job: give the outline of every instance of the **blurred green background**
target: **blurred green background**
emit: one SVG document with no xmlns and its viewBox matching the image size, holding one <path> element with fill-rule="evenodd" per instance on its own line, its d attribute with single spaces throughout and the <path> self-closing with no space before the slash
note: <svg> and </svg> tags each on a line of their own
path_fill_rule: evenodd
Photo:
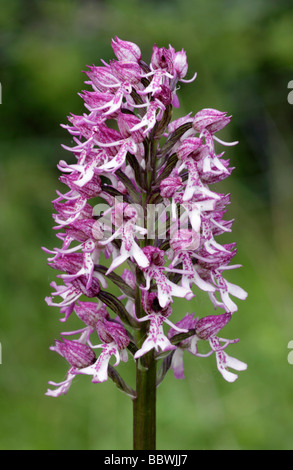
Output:
<svg viewBox="0 0 293 470">
<path fill-rule="evenodd" d="M 249 292 L 246 302 L 238 301 L 239 310 L 222 333 L 227 338 L 240 338 L 239 344 L 229 346 L 228 353 L 248 363 L 248 368 L 233 385 L 226 383 L 217 371 L 214 357 L 206 359 L 185 356 L 185 381 L 176 381 L 171 372 L 158 390 L 157 423 L 157 449 L 293 449 L 293 366 L 288 363 L 288 342 L 293 339 L 292 290 L 292 195 L 293 106 L 288 103 L 288 84 L 293 78 L 293 1 L 243 0 L 122 0 L 97 1 L 83 0 L 0 0 L 0 22 L 2 103 L 0 107 L 0 233 L 1 237 L 0 334 L 2 361 L 0 368 L 0 449 L 132 449 L 132 409 L 130 399 L 118 391 L 111 382 L 92 386 L 89 376 L 77 379 L 67 396 L 55 400 L 44 396 L 48 380 L 62 381 L 66 370 L 65 360 L 48 350 L 65 326 L 58 321 L 59 311 L 46 305 L 44 298 L 52 292 L 49 284 L 57 274 L 48 267 L 41 246 L 56 247 L 55 235 L 52 230 L 51 203 L 57 188 L 64 190 L 58 180 L 57 161 L 70 157 L 59 145 L 70 144 L 70 136 L 59 126 L 70 112 L 80 115 L 84 110 L 78 92 L 85 88 L 85 65 L 114 58 L 109 40 L 115 36 L 138 43 L 147 62 L 150 58 L 153 44 L 187 50 L 190 78 L 196 70 L 199 77 L 191 85 L 181 85 L 179 116 L 208 107 L 224 110 L 233 115 L 232 123 L 220 135 L 226 140 L 240 140 L 237 147 L 227 148 L 226 154 L 236 168 L 231 177 L 221 184 L 223 191 L 231 192 L 232 200 L 228 213 L 229 218 L 235 218 L 233 233 L 225 236 L 225 241 L 236 241 L 238 246 L 236 261 L 244 266 L 226 276 Z M 174 318 L 179 319 L 186 311 L 204 315 L 212 314 L 211 305 L 204 295 L 198 295 L 193 301 L 175 303 Z M 133 364 L 123 365 L 119 371 L 133 384 Z"/>
</svg>

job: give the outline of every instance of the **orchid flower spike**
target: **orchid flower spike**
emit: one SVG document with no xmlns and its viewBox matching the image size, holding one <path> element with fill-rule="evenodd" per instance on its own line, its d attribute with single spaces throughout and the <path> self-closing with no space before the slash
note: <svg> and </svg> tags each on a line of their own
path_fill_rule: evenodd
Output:
<svg viewBox="0 0 293 470">
<path fill-rule="evenodd" d="M 143 60 L 140 47 L 133 42 L 115 36 L 111 41 L 114 57 L 107 62 L 89 66 L 85 72 L 88 89 L 79 94 L 86 108 L 79 115 L 71 114 L 62 128 L 70 134 L 72 144 L 62 148 L 69 152 L 69 159 L 59 161 L 60 181 L 66 187 L 52 200 L 54 227 L 59 245 L 43 249 L 48 255 L 48 265 L 58 271 L 59 283 L 51 282 L 52 294 L 46 298 L 47 305 L 59 308 L 62 325 L 70 323 L 74 315 L 81 325 L 63 332 L 51 350 L 62 356 L 68 363 L 66 378 L 59 383 L 51 382 L 46 396 L 57 397 L 67 393 L 76 376 L 90 375 L 92 383 L 101 383 L 111 378 L 118 388 L 134 399 L 139 400 L 138 394 L 126 384 L 118 372 L 119 364 L 132 358 L 141 374 L 148 373 L 149 360 L 159 364 L 155 386 L 160 383 L 169 369 L 173 370 L 176 378 L 184 378 L 183 357 L 185 351 L 198 358 L 215 354 L 218 371 L 228 383 L 239 377 L 233 371 L 246 370 L 246 364 L 228 355 L 225 349 L 239 340 L 227 340 L 218 336 L 220 330 L 230 322 L 238 308 L 238 300 L 244 300 L 248 294 L 225 274 L 241 266 L 231 263 L 237 252 L 235 243 L 221 243 L 218 237 L 232 230 L 233 221 L 225 218 L 231 195 L 218 192 L 214 185 L 229 177 L 233 170 L 223 150 L 238 143 L 223 141 L 219 135 L 232 119 L 228 112 L 207 108 L 173 119 L 173 108 L 181 107 L 177 90 L 196 79 L 196 73 L 191 73 L 185 49 L 177 51 L 171 46 L 154 45 L 149 64 Z M 200 292 L 206 293 L 215 314 L 199 318 L 187 313 L 183 303 L 192 300 Z M 201 342 L 206 342 L 210 349 L 205 355 L 200 352 Z M 180 298 L 180 311 L 174 301 Z"/>
</svg>

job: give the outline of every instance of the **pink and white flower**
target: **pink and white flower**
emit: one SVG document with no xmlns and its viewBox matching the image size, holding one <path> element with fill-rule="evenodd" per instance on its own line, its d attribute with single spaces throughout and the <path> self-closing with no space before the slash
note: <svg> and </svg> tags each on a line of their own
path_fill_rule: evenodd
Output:
<svg viewBox="0 0 293 470">
<path fill-rule="evenodd" d="M 114 357 L 114 367 L 132 355 L 136 361 L 153 349 L 156 359 L 166 361 L 163 375 L 171 365 L 177 378 L 183 378 L 183 354 L 185 350 L 198 357 L 205 356 L 198 351 L 198 342 L 207 341 L 210 347 L 208 355 L 215 354 L 218 369 L 226 381 L 233 382 L 238 376 L 228 369 L 245 370 L 246 364 L 227 355 L 225 347 L 238 341 L 222 339 L 216 335 L 227 324 L 238 307 L 231 296 L 244 301 L 248 293 L 223 277 L 225 271 L 239 268 L 240 264 L 230 264 L 236 253 L 235 243 L 221 244 L 216 237 L 232 230 L 233 220 L 224 219 L 231 196 L 217 192 L 213 186 L 231 175 L 233 169 L 224 153 L 217 150 L 218 145 L 226 147 L 234 146 L 237 142 L 224 142 L 217 134 L 230 123 L 231 115 L 209 107 L 172 120 L 172 108 L 179 107 L 178 83 L 191 83 L 197 76 L 186 79 L 188 68 L 187 56 L 184 50 L 176 51 L 170 44 L 167 48 L 154 45 L 149 65 L 143 61 L 139 45 L 116 37 L 111 42 L 116 59 L 87 67 L 85 84 L 91 88 L 80 93 L 86 109 L 80 115 L 69 114 L 68 123 L 61 126 L 69 133 L 72 144 L 63 146 L 72 160 L 59 162 L 60 180 L 67 188 L 64 193 L 58 191 L 53 203 L 56 235 L 62 247 L 42 248 L 48 255 L 48 265 L 62 273 L 56 275 L 63 284 L 50 283 L 53 291 L 46 304 L 60 308 L 61 322 L 66 322 L 74 313 L 82 323 L 80 328 L 62 333 L 62 341 L 57 340 L 51 349 L 65 358 L 69 364 L 66 379 L 61 383 L 48 382 L 56 388 L 47 390 L 47 396 L 56 397 L 66 393 L 77 375 L 90 375 L 93 383 L 104 382 L 110 377 L 120 389 L 135 397 L 111 364 Z M 195 295 L 192 289 L 206 292 L 215 309 L 223 309 L 225 313 L 199 319 L 187 314 L 176 323 L 171 321 L 173 301 L 177 298 L 191 300 Z M 151 228 L 147 226 L 150 218 L 149 206 L 158 204 L 162 210 Z M 146 334 L 142 342 L 135 330 L 141 330 Z M 113 295 L 112 283 L 119 292 Z M 67 338 L 79 334 L 78 340 Z M 169 334 L 163 331 L 169 326 Z"/>
</svg>

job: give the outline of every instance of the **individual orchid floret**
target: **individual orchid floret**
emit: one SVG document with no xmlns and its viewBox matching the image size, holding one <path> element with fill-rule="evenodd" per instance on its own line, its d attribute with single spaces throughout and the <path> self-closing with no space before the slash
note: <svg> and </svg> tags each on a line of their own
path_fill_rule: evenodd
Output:
<svg viewBox="0 0 293 470">
<path fill-rule="evenodd" d="M 93 280 L 94 270 L 94 263 L 92 258 L 92 254 L 95 249 L 95 243 L 91 240 L 89 240 L 82 245 L 82 253 L 75 253 L 71 252 L 67 253 L 56 259 L 56 256 L 50 264 L 53 268 L 67 272 L 64 274 L 57 275 L 61 278 L 68 282 L 70 282 L 82 276 L 87 278 L 86 289 L 90 288 Z M 72 251 L 76 251 L 73 248 Z"/>
<path fill-rule="evenodd" d="M 58 286 L 54 281 L 49 285 L 54 288 L 55 292 L 51 293 L 52 297 L 46 297 L 45 300 L 49 306 L 55 306 L 60 307 L 63 312 L 65 307 L 66 316 L 64 322 L 68 317 L 74 307 L 76 301 L 83 295 L 92 298 L 96 296 L 100 291 L 100 283 L 94 275 L 93 277 L 91 286 L 88 290 L 86 287 L 87 282 L 87 278 L 83 275 L 76 279 L 75 279 L 70 282 L 65 281 L 64 285 Z M 53 301 L 54 296 L 60 296 L 62 299 L 62 301 L 58 303 Z"/>
<path fill-rule="evenodd" d="M 160 101 L 156 97 L 155 100 L 150 102 L 147 109 L 146 113 L 143 117 L 140 123 L 135 125 L 131 130 L 132 132 L 137 131 L 142 128 L 144 128 L 143 132 L 144 134 L 145 135 L 154 128 L 156 122 L 162 119 L 163 113 L 165 109 L 165 108 L 164 104 Z"/>
<path fill-rule="evenodd" d="M 238 310 L 237 305 L 231 300 L 230 295 L 234 296 L 241 300 L 245 300 L 247 297 L 247 292 L 239 286 L 225 280 L 222 275 L 222 271 L 228 269 L 232 269 L 240 266 L 236 265 L 237 266 L 221 267 L 217 268 L 211 274 L 215 286 L 217 291 L 219 291 L 222 302 L 219 302 L 216 298 L 215 293 L 210 293 L 210 298 L 215 308 L 220 307 L 225 308 L 229 312 L 233 313 Z"/>
<path fill-rule="evenodd" d="M 214 134 L 225 127 L 231 120 L 231 116 L 227 116 L 227 112 L 222 112 L 212 108 L 208 108 L 202 110 L 195 115 L 192 125 L 194 130 L 205 136 L 212 135 L 212 138 L 218 142 L 223 145 L 229 146 L 233 146 L 239 143 L 237 142 L 225 142 L 218 138 Z"/>
<path fill-rule="evenodd" d="M 182 327 L 183 325 L 190 330 L 194 329 L 195 334 L 178 345 L 183 349 L 180 353 L 176 351 L 173 356 L 172 361 L 172 367 L 176 378 L 183 378 L 183 351 L 187 350 L 194 355 L 200 357 L 207 357 L 214 353 L 216 356 L 217 366 L 219 371 L 225 380 L 229 382 L 234 382 L 238 377 L 237 375 L 228 370 L 229 367 L 238 371 L 243 371 L 247 369 L 247 365 L 243 362 L 229 356 L 227 354 L 224 350 L 228 345 L 237 343 L 240 340 L 226 340 L 215 335 L 231 320 L 231 313 L 226 313 L 224 314 L 205 317 L 199 320 L 197 319 L 193 319 L 193 315 L 188 315 L 175 325 Z M 197 345 L 200 340 L 208 341 L 212 350 L 208 353 L 204 354 L 199 353 Z M 170 338 L 174 337 L 176 333 L 174 330 L 170 330 L 168 336 Z"/>
<path fill-rule="evenodd" d="M 172 356 L 171 368 L 173 371 L 175 378 L 180 379 L 185 379 L 184 372 L 184 364 L 183 359 L 184 351 L 189 349 L 190 347 L 193 336 L 187 338 L 182 340 L 178 345 Z M 181 329 L 181 328 L 188 332 L 190 331 L 195 333 L 195 327 L 198 321 L 198 318 L 194 318 L 194 314 L 189 314 L 187 313 L 180 321 L 176 323 L 176 327 Z M 168 338 L 171 339 L 178 334 L 178 330 L 171 328 L 168 333 Z"/>
<path fill-rule="evenodd" d="M 150 323 L 146 339 L 139 350 L 135 353 L 134 358 L 137 359 L 145 354 L 152 349 L 155 349 L 158 353 L 160 349 L 163 353 L 177 348 L 170 343 L 169 339 L 165 335 L 163 331 L 163 322 L 167 320 L 164 316 L 158 313 L 153 313 L 138 320 L 139 322 L 150 321 Z"/>
<path fill-rule="evenodd" d="M 63 203 L 56 202 L 54 205 L 55 209 L 60 213 L 56 214 L 53 214 L 53 218 L 58 225 L 53 228 L 58 229 L 63 228 L 68 225 L 69 225 L 77 220 L 81 218 L 91 218 L 92 214 L 92 207 L 88 204 L 86 198 L 79 197 L 77 200 L 72 201 L 68 200 Z"/>
<path fill-rule="evenodd" d="M 131 61 L 117 61 L 113 60 L 110 62 L 110 66 L 113 73 L 121 83 L 128 83 L 131 85 L 139 85 L 143 71 L 139 64 L 135 62 Z"/>
<path fill-rule="evenodd" d="M 98 320 L 96 327 L 99 336 L 103 343 L 92 347 L 92 349 L 99 348 L 103 349 L 95 363 L 83 369 L 79 370 L 80 374 L 91 375 L 93 376 L 92 383 L 98 383 L 108 380 L 108 365 L 112 355 L 114 355 L 116 359 L 115 368 L 120 362 L 120 360 L 127 360 L 127 353 L 125 349 L 129 343 L 130 340 L 124 327 L 118 323 L 105 319 L 103 320 Z"/>
<path fill-rule="evenodd" d="M 174 256 L 170 267 L 175 267 L 178 263 L 182 263 L 183 270 L 187 273 L 182 275 L 181 285 L 187 289 L 191 287 L 194 284 L 203 291 L 214 292 L 215 288 L 212 283 L 210 283 L 201 278 L 192 259 L 193 252 L 199 247 L 200 241 L 200 235 L 196 232 L 186 229 L 182 229 L 175 233 L 170 242 L 170 246 L 174 252 Z"/>
<path fill-rule="evenodd" d="M 208 212 L 212 212 L 216 207 L 217 200 L 213 197 L 211 197 L 204 195 L 194 195 L 191 200 L 187 201 L 183 200 L 184 195 L 184 191 L 179 191 L 173 196 L 172 203 L 172 207 L 174 208 L 172 212 L 174 223 L 178 217 L 175 209 L 178 204 L 180 208 L 180 227 L 186 228 L 186 221 L 190 220 L 189 221 L 192 227 L 195 232 L 200 232 L 202 216 L 203 213 Z"/>
<path fill-rule="evenodd" d="M 55 306 L 59 307 L 63 309 L 66 307 L 66 313 L 65 319 L 67 319 L 69 315 L 73 310 L 75 301 L 82 295 L 82 291 L 69 283 L 67 284 L 58 286 L 54 280 L 50 285 L 56 291 L 52 293 L 52 297 L 46 297 L 45 300 L 49 306 Z M 60 296 L 63 300 L 59 303 L 54 302 L 53 299 L 56 296 Z"/>
<path fill-rule="evenodd" d="M 159 70 L 157 69 L 165 70 L 171 74 L 173 73 L 173 48 L 166 49 L 165 47 L 160 48 L 155 44 L 153 48 L 153 51 L 151 59 L 151 68 L 154 70 Z"/>
<path fill-rule="evenodd" d="M 119 110 L 120 110 L 124 96 L 126 98 L 127 96 L 131 94 L 132 88 L 131 84 L 127 83 L 122 83 L 121 85 L 115 93 L 110 101 L 107 102 L 98 108 L 97 107 L 97 111 L 102 112 L 103 116 L 113 115 L 115 113 Z M 105 112 L 102 111 L 105 110 Z"/>
<path fill-rule="evenodd" d="M 173 300 L 173 296 L 178 297 L 186 298 L 190 300 L 194 295 L 190 289 L 179 286 L 168 279 L 164 273 L 168 268 L 164 266 L 165 262 L 164 257 L 164 252 L 158 248 L 148 246 L 143 249 L 143 251 L 149 261 L 149 266 L 143 269 L 146 281 L 146 287 L 140 287 L 144 290 L 149 290 L 151 281 L 154 280 L 157 286 L 159 303 L 162 308 L 167 307 Z M 172 272 L 175 272 L 174 268 Z"/>
<path fill-rule="evenodd" d="M 115 92 L 116 88 L 120 86 L 121 82 L 115 77 L 109 67 L 99 66 L 91 65 L 93 66 L 88 66 L 89 70 L 85 71 L 86 74 L 90 80 L 87 84 L 91 85 L 95 91 L 108 92 Z"/>
<path fill-rule="evenodd" d="M 151 293 L 143 291 L 142 301 L 144 309 L 147 312 L 147 316 L 137 319 L 138 322 L 150 321 L 147 336 L 140 349 L 135 353 L 134 358 L 137 359 L 153 349 L 159 354 L 160 349 L 163 352 L 170 351 L 176 349 L 176 346 L 172 345 L 170 341 L 164 333 L 163 328 L 163 324 L 164 322 L 173 328 L 178 333 L 187 332 L 187 330 L 180 328 L 172 323 L 168 318 L 172 314 L 172 309 L 169 305 L 165 308 L 161 307 L 155 293 Z"/>
<path fill-rule="evenodd" d="M 205 144 L 204 146 L 201 138 L 190 137 L 184 140 L 178 149 L 177 154 L 182 163 L 178 169 L 179 174 L 184 167 L 188 170 L 188 180 L 186 184 L 183 197 L 183 201 L 188 201 L 192 199 L 193 195 L 198 194 L 202 194 L 218 200 L 220 196 L 216 193 L 212 192 L 201 180 L 198 169 L 198 162 L 201 160 L 206 158 L 209 153 L 209 149 Z"/>
<path fill-rule="evenodd" d="M 49 384 L 54 386 L 57 388 L 54 390 L 48 389 L 46 393 L 47 396 L 56 397 L 63 395 L 67 393 L 75 377 L 78 373 L 78 370 L 86 367 L 90 365 L 95 362 L 96 358 L 94 351 L 85 343 L 85 339 L 86 335 L 82 334 L 79 340 L 75 340 L 73 341 L 64 339 L 63 341 L 56 340 L 54 346 L 49 349 L 56 352 L 65 358 L 70 365 L 71 366 L 67 373 L 66 380 L 60 383 L 57 383 L 50 381 Z"/>
<path fill-rule="evenodd" d="M 114 259 L 110 267 L 107 272 L 108 274 L 115 269 L 129 258 L 133 257 L 137 263 L 141 268 L 146 267 L 149 265 L 148 259 L 134 239 L 135 233 L 142 234 L 146 234 L 146 229 L 139 227 L 136 223 L 138 216 L 136 209 L 125 203 L 118 203 L 114 209 L 113 214 L 114 225 L 116 229 L 113 235 L 102 243 L 107 244 L 118 238 L 121 238 L 122 242 L 120 250 L 120 256 Z"/>
<path fill-rule="evenodd" d="M 237 342 L 240 340 L 229 340 L 217 337 L 217 333 L 231 320 L 231 313 L 227 313 L 217 316 L 211 316 L 202 318 L 197 324 L 195 329 L 197 338 L 205 340 L 210 342 L 211 352 L 215 352 L 218 370 L 226 381 L 233 382 L 239 377 L 237 375 L 229 371 L 228 367 L 238 371 L 243 371 L 247 369 L 247 365 L 243 362 L 229 356 L 224 350 L 229 345 Z M 196 348 L 196 344 L 193 344 L 190 349 Z M 225 343 L 222 346 L 221 343 Z M 196 355 L 200 355 L 197 352 Z"/>
<path fill-rule="evenodd" d="M 83 275 L 84 275 L 88 278 L 86 286 L 87 289 L 90 288 L 92 282 L 94 270 L 94 262 L 92 256 L 95 249 L 95 243 L 91 240 L 89 240 L 83 244 L 82 248 L 83 256 L 82 265 L 80 269 L 74 274 L 64 274 L 59 276 L 67 281 L 71 281 Z"/>
</svg>

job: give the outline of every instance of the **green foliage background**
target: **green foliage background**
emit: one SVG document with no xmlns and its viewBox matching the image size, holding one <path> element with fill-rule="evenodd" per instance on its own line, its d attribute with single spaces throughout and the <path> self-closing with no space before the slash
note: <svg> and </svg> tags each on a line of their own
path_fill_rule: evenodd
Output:
<svg viewBox="0 0 293 470">
<path fill-rule="evenodd" d="M 289 80 L 293 80 L 292 56 L 293 14 L 292 1 L 254 0 L 143 0 L 28 0 L 0 0 L 0 81 L 2 85 L 2 103 L 0 107 L 0 283 L 0 340 L 2 348 L 2 363 L 0 367 L 0 449 L 132 449 L 132 410 L 130 400 L 109 383 L 92 385 L 88 376 L 77 379 L 67 396 L 55 400 L 44 396 L 48 380 L 62 381 L 66 370 L 66 362 L 48 349 L 64 328 L 59 322 L 58 309 L 49 308 L 44 301 L 56 273 L 48 267 L 41 246 L 56 247 L 55 235 L 52 230 L 51 203 L 57 188 L 62 190 L 56 165 L 60 159 L 69 158 L 59 144 L 70 144 L 70 136 L 59 126 L 70 112 L 78 114 L 83 113 L 83 104 L 77 93 L 84 88 L 85 75 L 81 73 L 86 65 L 113 58 L 109 40 L 115 36 L 138 43 L 146 60 L 150 59 L 153 44 L 167 47 L 170 42 L 176 50 L 186 49 L 189 61 L 189 77 L 197 70 L 199 78 L 190 85 L 182 85 L 180 91 L 181 115 L 209 106 L 233 114 L 232 124 L 220 134 L 224 139 L 240 141 L 239 145 L 226 150 L 236 171 L 222 185 L 222 190 L 233 195 L 227 216 L 235 219 L 233 234 L 225 235 L 225 241 L 236 241 L 238 246 L 237 262 L 244 267 L 229 274 L 229 279 L 245 288 L 250 294 L 245 302 L 238 301 L 239 310 L 222 333 L 225 338 L 240 338 L 239 344 L 228 347 L 230 354 L 248 363 L 249 367 L 234 384 L 225 383 L 216 369 L 215 358 L 202 359 L 185 356 L 185 381 L 176 381 L 171 372 L 158 390 L 158 449 L 293 449 L 293 366 L 288 363 L 288 342 L 293 339 L 292 292 L 292 142 L 293 106 L 287 102 Z M 212 313 L 211 305 L 203 295 L 199 295 L 191 302 L 175 302 L 174 319 L 194 310 L 200 316 Z M 133 383 L 133 363 L 119 368 L 125 378 Z"/>
</svg>

